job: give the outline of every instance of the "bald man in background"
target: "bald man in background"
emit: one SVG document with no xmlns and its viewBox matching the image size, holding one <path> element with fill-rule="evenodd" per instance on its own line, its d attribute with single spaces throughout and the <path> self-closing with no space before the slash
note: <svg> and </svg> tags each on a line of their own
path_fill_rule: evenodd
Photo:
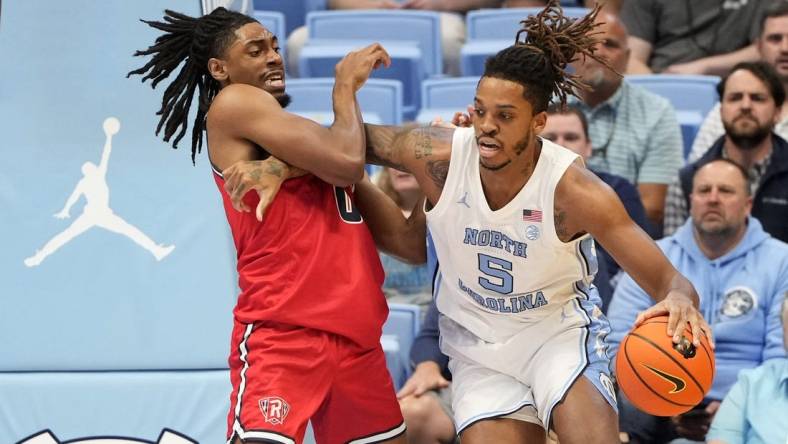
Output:
<svg viewBox="0 0 788 444">
<path fill-rule="evenodd" d="M 587 164 L 595 170 L 622 176 L 637 186 L 648 218 L 653 226 L 649 231 L 655 238 L 659 234 L 663 216 L 665 195 L 667 188 L 683 164 L 681 131 L 673 108 L 668 100 L 647 91 L 641 87 L 627 83 L 618 73 L 625 73 L 631 52 L 627 44 L 627 31 L 617 16 L 606 9 L 597 16 L 601 41 L 595 54 L 603 56 L 615 71 L 590 58 L 580 58 L 574 65 L 577 73 L 592 89 L 580 93 L 581 100 L 574 102 L 585 114 L 589 124 L 589 134 L 593 148 Z"/>
</svg>

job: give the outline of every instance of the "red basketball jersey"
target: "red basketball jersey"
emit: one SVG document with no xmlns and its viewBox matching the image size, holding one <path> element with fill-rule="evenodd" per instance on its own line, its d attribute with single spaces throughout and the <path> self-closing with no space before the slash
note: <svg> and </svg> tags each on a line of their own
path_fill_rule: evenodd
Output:
<svg viewBox="0 0 788 444">
<path fill-rule="evenodd" d="M 240 293 L 234 313 L 237 320 L 247 323 L 267 320 L 331 332 L 344 336 L 363 346 L 377 345 L 389 310 L 381 289 L 384 275 L 372 237 L 359 212 L 352 202 L 352 190 L 333 186 L 310 174 L 285 181 L 264 215 L 262 223 L 257 220 L 254 212 L 239 212 L 234 209 L 224 187 L 224 178 L 214 170 L 214 177 L 221 194 L 237 251 Z M 260 197 L 254 192 L 248 192 L 243 201 L 252 209 L 256 208 Z"/>
</svg>

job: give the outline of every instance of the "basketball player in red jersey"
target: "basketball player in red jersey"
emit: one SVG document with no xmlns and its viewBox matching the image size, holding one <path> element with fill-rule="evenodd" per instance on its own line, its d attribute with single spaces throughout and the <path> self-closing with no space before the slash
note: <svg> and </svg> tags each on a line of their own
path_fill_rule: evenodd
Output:
<svg viewBox="0 0 788 444">
<path fill-rule="evenodd" d="M 355 94 L 375 68 L 391 62 L 382 46 L 375 44 L 349 54 L 337 65 L 333 101 L 335 122 L 327 128 L 282 110 L 289 100 L 285 92 L 284 72 L 276 37 L 250 17 L 220 8 L 198 19 L 167 10 L 163 22 L 145 22 L 164 32 L 151 47 L 134 55 L 153 55 L 147 65 L 129 74 L 141 74 L 155 85 L 181 65 L 181 71 L 164 92 L 159 129 L 165 128 L 164 140 L 176 144 L 185 133 L 193 94 L 199 90 L 199 105 L 192 132 L 192 160 L 201 147 L 203 128 L 207 128 L 210 160 L 220 189 L 238 253 L 240 294 L 234 314 L 230 367 L 233 386 L 228 423 L 228 442 L 300 443 L 310 418 L 318 442 L 404 442 L 404 426 L 379 340 L 388 309 L 380 289 L 384 277 L 372 238 L 354 202 L 352 185 L 363 177 L 365 138 Z M 224 170 L 238 161 L 252 162 L 246 172 L 252 175 L 285 171 L 283 164 L 267 155 L 289 158 L 294 166 L 312 172 L 284 183 L 261 223 L 262 213 L 240 212 L 232 207 L 232 197 L 240 196 L 238 210 L 254 209 L 260 198 L 242 187 L 230 187 L 234 196 L 227 195 Z M 399 216 L 373 234 L 393 247 L 393 254 L 408 256 L 407 243 L 392 241 L 400 228 L 410 226 Z M 373 199 L 378 197 L 364 181 L 357 190 Z M 366 205 L 383 213 L 397 210 L 391 201 L 390 206 Z M 229 183 L 236 178 L 232 170 L 225 172 Z M 377 221 L 386 220 L 385 215 L 368 214 Z"/>
</svg>

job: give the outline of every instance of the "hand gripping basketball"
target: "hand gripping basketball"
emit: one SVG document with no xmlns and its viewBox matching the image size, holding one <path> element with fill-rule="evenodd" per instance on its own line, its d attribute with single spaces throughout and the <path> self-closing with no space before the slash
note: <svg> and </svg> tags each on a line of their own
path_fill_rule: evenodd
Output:
<svg viewBox="0 0 788 444">
<path fill-rule="evenodd" d="M 676 344 L 664 331 L 669 321 L 667 316 L 650 317 L 631 332 L 623 339 L 616 357 L 616 375 L 619 386 L 626 397 L 639 409 L 652 415 L 661 416 L 672 416 L 688 411 L 699 404 L 711 387 L 715 371 L 714 351 L 704 334 L 699 338 L 689 335 L 689 330 L 685 330 Z"/>
<path fill-rule="evenodd" d="M 646 310 L 640 313 L 635 320 L 635 327 L 641 325 L 646 319 L 667 314 L 668 320 L 666 327 L 667 335 L 672 336 L 674 343 L 678 343 L 682 337 L 685 329 L 689 325 L 693 343 L 696 347 L 700 345 L 701 332 L 706 336 L 712 349 L 714 348 L 713 338 L 711 329 L 703 317 L 692 303 L 691 299 L 681 292 L 673 290 L 663 300 Z"/>
</svg>

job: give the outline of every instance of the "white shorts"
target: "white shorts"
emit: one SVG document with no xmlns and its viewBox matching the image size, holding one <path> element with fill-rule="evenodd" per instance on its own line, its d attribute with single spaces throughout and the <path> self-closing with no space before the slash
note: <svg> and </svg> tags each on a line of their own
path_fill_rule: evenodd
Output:
<svg viewBox="0 0 788 444">
<path fill-rule="evenodd" d="M 605 338 L 610 331 L 608 321 L 593 302 L 583 299 L 572 299 L 559 308 L 547 313 L 545 318 L 533 323 L 524 324 L 523 328 L 504 343 L 492 343 L 483 341 L 458 324 L 443 315 L 440 319 L 441 350 L 450 357 L 449 368 L 452 373 L 453 407 L 458 434 L 473 423 L 485 419 L 506 417 L 539 424 L 547 430 L 554 407 L 563 399 L 574 382 L 582 375 L 594 385 L 615 410 L 616 405 Z"/>
</svg>

